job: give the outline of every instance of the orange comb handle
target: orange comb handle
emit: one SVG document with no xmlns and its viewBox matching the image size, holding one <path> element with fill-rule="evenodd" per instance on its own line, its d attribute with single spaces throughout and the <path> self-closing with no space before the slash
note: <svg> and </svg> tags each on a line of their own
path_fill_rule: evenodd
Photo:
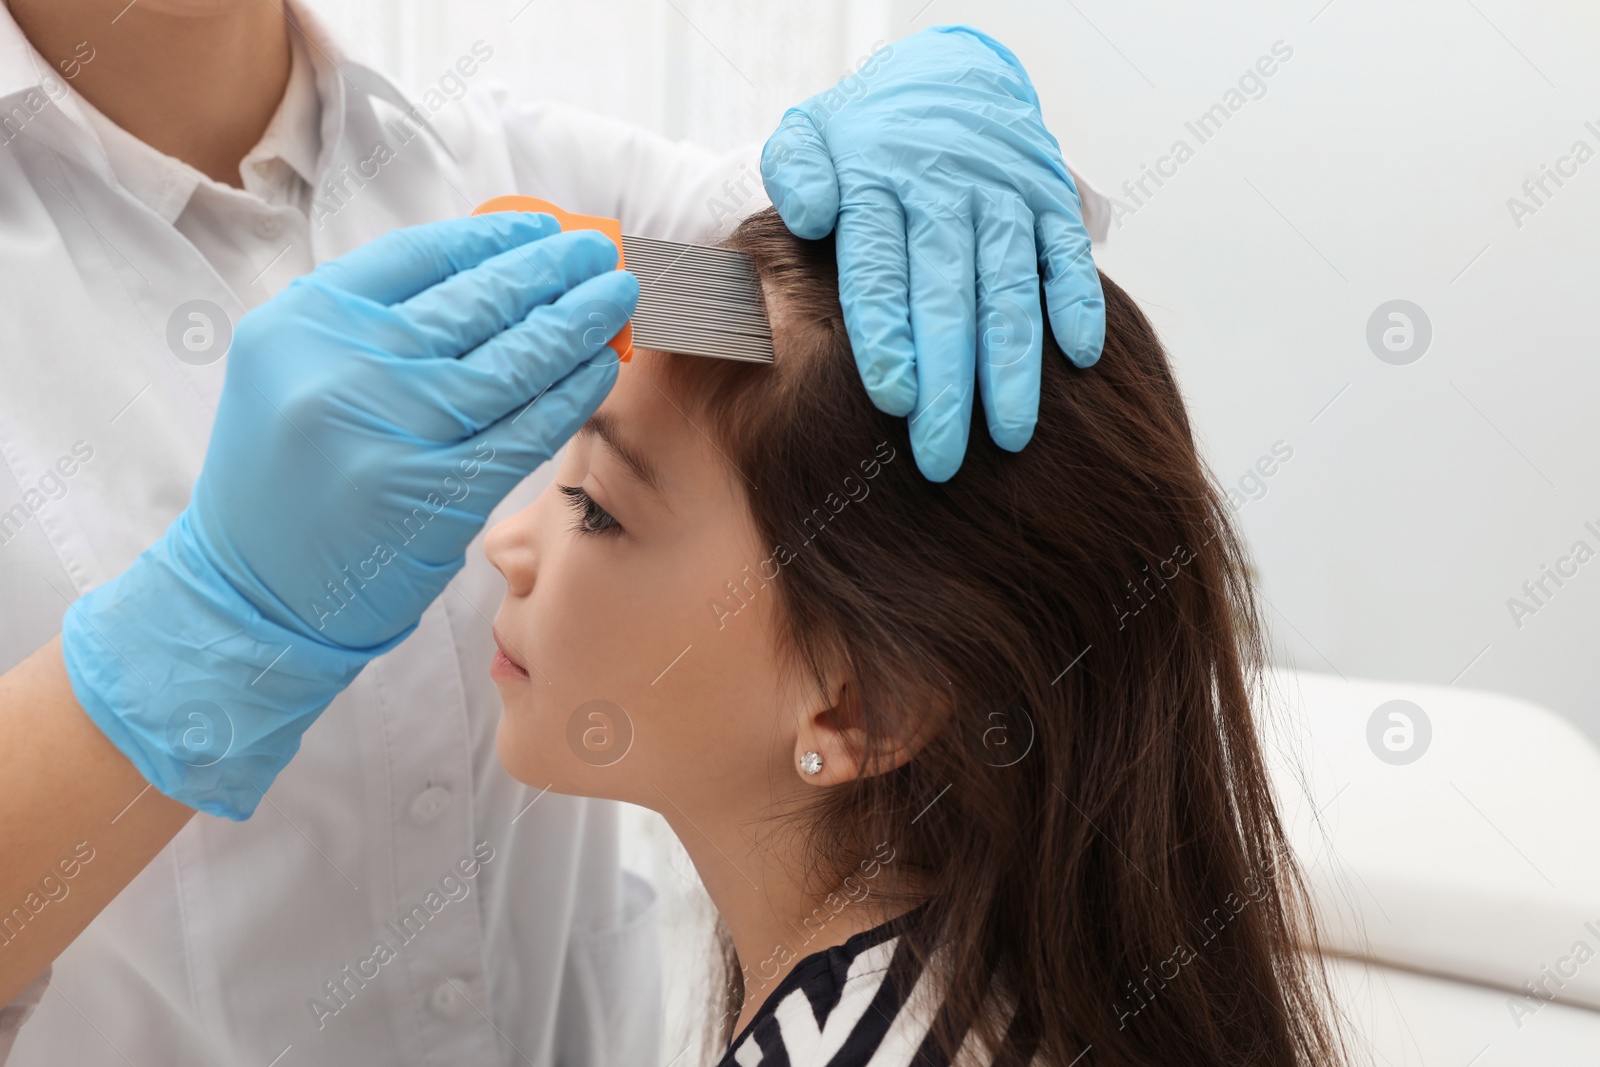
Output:
<svg viewBox="0 0 1600 1067">
<path fill-rule="evenodd" d="M 610 218 L 570 213 L 545 200 L 522 195 L 507 195 L 493 198 L 481 204 L 472 212 L 473 216 L 506 211 L 515 211 L 550 214 L 555 218 L 563 231 L 586 229 L 600 231 L 617 246 L 619 270 L 624 267 L 624 255 L 620 220 Z M 630 361 L 633 351 L 631 322 L 626 322 L 608 344 L 622 362 Z"/>
</svg>

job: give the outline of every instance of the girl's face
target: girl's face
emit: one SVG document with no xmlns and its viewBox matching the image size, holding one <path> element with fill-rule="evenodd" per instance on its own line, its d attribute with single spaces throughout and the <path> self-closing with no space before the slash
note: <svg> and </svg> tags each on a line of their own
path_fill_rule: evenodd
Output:
<svg viewBox="0 0 1600 1067">
<path fill-rule="evenodd" d="M 497 737 L 500 760 L 513 776 L 540 789 L 625 800 L 665 812 L 741 808 L 740 798 L 774 799 L 801 786 L 795 766 L 810 706 L 779 683 L 774 546 L 762 546 L 747 511 L 744 479 L 720 453 L 699 416 L 659 386 L 662 360 L 687 357 L 640 351 L 623 366 L 609 398 L 567 447 L 555 480 L 531 506 L 490 530 L 484 551 L 509 584 L 494 626 L 500 650 L 491 668 L 505 705 Z"/>
</svg>

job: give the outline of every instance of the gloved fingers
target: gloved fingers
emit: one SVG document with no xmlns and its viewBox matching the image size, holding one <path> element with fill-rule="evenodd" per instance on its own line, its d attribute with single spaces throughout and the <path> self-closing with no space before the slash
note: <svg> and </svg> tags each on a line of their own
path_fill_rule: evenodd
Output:
<svg viewBox="0 0 1600 1067">
<path fill-rule="evenodd" d="M 899 201 L 887 189 L 860 189 L 840 212 L 836 242 L 840 294 L 844 320 L 862 379 L 873 404 L 886 413 L 902 416 L 912 413 L 918 397 L 917 356 L 911 331 L 910 290 L 905 217 Z"/>
<path fill-rule="evenodd" d="M 931 482 L 947 481 L 959 468 L 967 446 L 975 381 L 975 231 L 968 215 L 946 208 L 938 215 L 908 211 L 910 313 L 918 382 L 917 404 L 909 420 L 910 441 L 920 470 Z"/>
<path fill-rule="evenodd" d="M 451 277 L 409 299 L 398 312 L 410 328 L 410 350 L 401 354 L 423 358 L 450 359 L 471 351 L 524 320 L 536 307 L 547 306 L 585 281 L 616 268 L 618 248 L 604 235 L 588 229 L 558 234 L 505 251 Z"/>
<path fill-rule="evenodd" d="M 1051 211 L 1039 215 L 1036 222 L 1036 234 L 1043 271 L 1045 296 L 1053 334 L 1058 344 L 1070 360 L 1080 368 L 1092 366 L 1101 356 L 1105 335 L 1104 297 L 1098 273 L 1091 254 L 1091 243 L 1080 216 Z"/>
<path fill-rule="evenodd" d="M 840 188 L 834 162 L 822 137 L 804 111 L 791 107 L 763 147 L 761 169 L 765 189 L 775 208 L 792 233 L 803 239 L 820 239 L 832 231 L 840 211 Z"/>
<path fill-rule="evenodd" d="M 617 363 L 616 354 L 605 345 L 632 314 L 640 292 L 637 279 L 627 271 L 611 271 L 580 283 L 552 304 L 535 308 L 517 325 L 502 332 L 456 362 L 440 363 L 439 400 L 455 408 L 475 428 L 485 427 L 524 408 L 581 364 L 605 365 Z M 599 308 L 607 325 L 596 326 L 592 317 Z M 534 418 L 540 409 L 537 402 L 525 418 Z"/>
<path fill-rule="evenodd" d="M 572 371 L 538 395 L 531 403 L 524 403 L 471 438 L 453 447 L 451 453 L 458 463 L 476 464 L 477 482 L 487 491 L 470 505 L 484 517 L 531 472 L 550 458 L 583 424 L 608 395 L 618 376 L 618 363 L 613 360 L 594 360 L 579 363 Z"/>
<path fill-rule="evenodd" d="M 1044 327 L 1040 298 L 1039 262 L 1035 244 L 1033 215 L 1020 196 L 1002 191 L 980 205 L 976 224 L 977 300 L 977 378 L 987 423 L 995 443 L 1008 450 L 1017 452 L 1030 440 L 1037 420 L 1040 396 L 1040 374 Z"/>
<path fill-rule="evenodd" d="M 559 232 L 560 226 L 551 215 L 505 212 L 474 217 L 453 219 L 391 231 L 362 247 L 322 265 L 308 277 L 341 292 L 386 305 L 404 301 L 463 270 L 467 270 L 492 257 Z"/>
</svg>

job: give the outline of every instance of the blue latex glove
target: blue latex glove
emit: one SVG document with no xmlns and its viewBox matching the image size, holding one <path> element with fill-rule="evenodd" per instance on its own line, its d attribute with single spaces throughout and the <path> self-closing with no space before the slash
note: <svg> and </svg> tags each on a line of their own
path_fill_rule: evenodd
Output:
<svg viewBox="0 0 1600 1067">
<path fill-rule="evenodd" d="M 1078 195 L 1053 136 L 1045 128 L 1034 88 L 1016 56 L 992 38 L 966 27 L 936 27 L 879 50 L 836 87 L 789 110 L 762 152 L 765 189 L 790 230 L 802 238 L 819 239 L 836 228 L 842 310 L 864 383 L 875 404 L 886 413 L 912 416 L 910 438 L 920 470 L 935 482 L 954 475 L 966 451 L 975 376 L 991 435 L 1005 449 L 1019 451 L 1031 437 L 1038 413 L 1043 326 L 1039 295 L 1041 274 L 1054 337 L 1079 368 L 1097 362 L 1105 339 L 1104 302 Z"/>
<path fill-rule="evenodd" d="M 633 311 L 638 281 L 616 267 L 616 247 L 596 232 L 561 233 L 548 215 L 496 214 L 397 231 L 300 279 L 238 323 L 207 457 L 188 507 L 128 571 L 79 599 L 63 618 L 63 652 L 76 696 L 96 724 L 160 791 L 205 812 L 247 818 L 318 714 L 370 659 L 401 642 L 464 562 L 464 552 L 494 506 L 577 429 L 609 391 L 617 373 L 614 354 L 601 347 Z"/>
</svg>

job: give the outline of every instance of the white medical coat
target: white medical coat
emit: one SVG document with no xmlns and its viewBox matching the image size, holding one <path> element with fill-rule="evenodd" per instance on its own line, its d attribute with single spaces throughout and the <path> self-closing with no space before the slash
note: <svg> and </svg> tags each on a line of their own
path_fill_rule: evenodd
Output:
<svg viewBox="0 0 1600 1067">
<path fill-rule="evenodd" d="M 18 1037 L 8 1067 L 132 1064 L 171 1067 L 529 1064 L 571 1067 L 657 1067 L 659 974 L 649 890 L 619 870 L 617 813 L 609 804 L 538 793 L 507 777 L 494 754 L 498 696 L 486 673 L 502 584 L 474 546 L 466 568 L 402 647 L 372 663 L 306 735 L 300 753 L 246 824 L 198 816 L 55 963 L 52 986 Z M 57 632 L 69 600 L 124 570 L 184 507 L 201 465 L 226 363 L 184 363 L 168 345 L 168 320 L 180 303 L 209 299 L 236 321 L 247 306 L 182 234 L 119 186 L 96 139 L 67 99 L 71 86 L 36 54 L 0 5 L 0 669 L 9 669 Z M 705 241 L 762 203 L 755 150 L 720 156 L 556 106 L 520 105 L 477 85 L 461 100 L 435 89 L 411 100 L 433 131 L 402 141 L 393 126 L 407 100 L 381 76 L 344 58 L 304 12 L 300 22 L 340 75 L 324 108 L 310 262 L 323 263 L 396 227 L 465 215 L 482 199 L 513 192 L 542 196 L 574 211 L 619 217 L 628 233 Z M 459 901 L 434 892 L 445 874 L 492 849 Z M 547 466 L 506 503 L 525 502 L 551 475 Z M 378 941 L 396 947 L 392 960 L 371 964 Z"/>
</svg>

